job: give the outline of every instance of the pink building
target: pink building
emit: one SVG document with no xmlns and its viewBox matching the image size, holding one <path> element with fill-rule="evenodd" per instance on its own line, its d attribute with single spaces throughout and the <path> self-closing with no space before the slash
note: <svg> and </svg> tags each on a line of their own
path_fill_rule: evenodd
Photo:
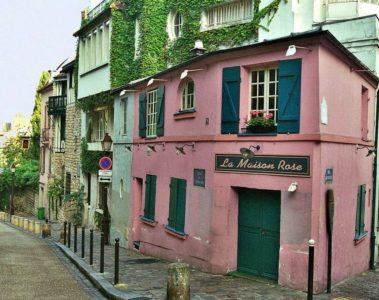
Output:
<svg viewBox="0 0 379 300">
<path fill-rule="evenodd" d="M 328 32 L 313 32 L 202 55 L 137 83 L 115 89 L 115 93 L 125 89 L 135 89 L 135 118 L 132 167 L 132 217 L 130 223 L 129 246 L 137 248 L 143 253 L 168 259 L 185 261 L 202 270 L 222 274 L 234 271 L 270 278 L 282 285 L 298 289 L 306 289 L 308 264 L 308 240 L 315 239 L 315 291 L 321 291 L 326 288 L 328 238 L 326 216 L 326 192 L 333 189 L 334 199 L 332 280 L 333 284 L 369 268 L 372 206 L 373 160 L 367 153 L 374 145 L 375 90 L 379 80 L 373 75 Z M 263 112 L 265 123 L 275 123 L 269 129 L 257 126 L 247 129 L 244 121 L 253 117 L 252 123 L 260 123 L 256 116 Z M 290 45 L 296 45 L 289 54 L 285 54 Z"/>
</svg>

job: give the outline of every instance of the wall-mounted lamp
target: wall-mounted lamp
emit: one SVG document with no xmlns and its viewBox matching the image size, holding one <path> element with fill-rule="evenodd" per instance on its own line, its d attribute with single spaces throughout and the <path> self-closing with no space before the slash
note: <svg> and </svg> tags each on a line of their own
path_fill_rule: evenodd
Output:
<svg viewBox="0 0 379 300">
<path fill-rule="evenodd" d="M 181 73 L 180 78 L 182 80 L 187 77 L 189 72 L 193 72 L 202 71 L 206 69 L 195 69 L 189 70 L 187 69 L 185 70 Z"/>
<path fill-rule="evenodd" d="M 125 89 L 121 91 L 119 95 L 122 96 L 126 94 L 128 92 L 137 92 L 140 90 L 127 89 Z"/>
<path fill-rule="evenodd" d="M 162 150 L 165 150 L 165 142 L 160 142 L 162 143 L 151 144 L 147 146 L 147 154 L 149 155 L 153 152 L 157 152 L 156 147 L 157 146 L 162 146 Z"/>
<path fill-rule="evenodd" d="M 125 145 L 125 149 L 129 151 L 130 152 L 134 151 L 133 150 L 133 146 L 135 146 L 135 144 L 131 143 L 129 143 Z M 141 145 L 138 144 L 136 144 L 139 149 L 139 147 Z"/>
<path fill-rule="evenodd" d="M 367 153 L 366 157 L 371 156 L 375 157 L 376 155 L 376 149 L 369 146 L 362 146 L 356 145 L 356 150 L 365 149 L 367 149 L 368 153 Z"/>
<path fill-rule="evenodd" d="M 163 79 L 158 79 L 152 78 L 148 81 L 147 86 L 153 85 L 152 84 L 155 82 L 166 82 L 169 80 Z"/>
<path fill-rule="evenodd" d="M 253 157 L 255 154 L 253 150 L 251 150 L 252 148 L 257 151 L 259 151 L 261 147 L 259 146 L 261 145 L 253 146 L 255 145 L 251 145 L 251 146 L 248 147 L 250 148 L 240 148 L 240 152 L 242 155 L 242 156 L 244 159 Z"/>
<path fill-rule="evenodd" d="M 186 146 L 191 147 L 192 147 L 192 151 L 194 151 L 195 142 L 193 142 L 189 144 L 185 144 L 180 147 L 175 147 L 176 149 L 176 154 L 179 155 L 181 154 L 184 155 L 186 154 L 184 150 L 184 149 Z"/>
<path fill-rule="evenodd" d="M 288 192 L 292 192 L 291 193 L 296 191 L 298 186 L 298 183 L 297 182 L 293 182 L 289 185 L 288 190 Z"/>
<path fill-rule="evenodd" d="M 307 47 L 303 47 L 294 45 L 290 45 L 287 50 L 286 52 L 286 56 L 294 56 L 292 55 L 296 54 L 297 50 L 295 49 L 307 49 L 310 53 L 312 50 L 312 49 Z"/>
<path fill-rule="evenodd" d="M 203 43 L 201 40 L 196 40 L 195 43 L 194 48 L 189 51 L 194 55 L 197 56 L 203 55 L 207 50 L 204 48 Z"/>
<path fill-rule="evenodd" d="M 111 137 L 108 133 L 105 133 L 105 135 L 102 141 L 101 142 L 102 148 L 104 152 L 106 152 L 110 151 L 111 147 L 112 147 L 113 141 Z"/>
</svg>

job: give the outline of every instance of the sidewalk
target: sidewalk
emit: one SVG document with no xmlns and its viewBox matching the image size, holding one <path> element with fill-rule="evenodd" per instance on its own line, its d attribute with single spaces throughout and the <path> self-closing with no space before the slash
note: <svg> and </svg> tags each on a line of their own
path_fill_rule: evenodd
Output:
<svg viewBox="0 0 379 300">
<path fill-rule="evenodd" d="M 74 254 L 74 228 L 71 229 L 71 249 L 59 243 L 60 231 L 64 224 L 51 223 L 52 235 L 51 241 L 55 241 L 64 254 L 72 260 L 83 272 L 88 278 L 100 282 L 101 288 L 115 291 L 120 296 L 111 296 L 115 299 L 166 299 L 166 281 L 169 262 L 164 260 L 143 255 L 135 251 L 120 248 L 120 286 L 113 287 L 114 275 L 114 246 L 105 246 L 105 273 L 101 274 L 99 265 L 100 255 L 100 235 L 99 231 L 94 231 L 94 265 L 89 267 L 89 230 L 85 229 L 85 258 L 81 259 L 81 228 L 78 228 L 77 241 L 77 252 Z M 228 276 L 210 274 L 191 269 L 191 299 L 201 300 L 238 299 L 306 299 L 306 293 L 282 287 L 272 283 Z M 325 294 L 315 295 L 314 299 L 322 300 L 331 299 L 379 299 L 379 272 L 367 272 L 333 286 L 332 294 Z"/>
</svg>

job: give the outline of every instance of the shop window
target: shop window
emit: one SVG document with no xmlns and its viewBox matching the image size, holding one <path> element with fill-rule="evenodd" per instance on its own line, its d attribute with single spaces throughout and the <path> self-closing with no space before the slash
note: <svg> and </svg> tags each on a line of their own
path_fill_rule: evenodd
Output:
<svg viewBox="0 0 379 300">
<path fill-rule="evenodd" d="M 182 16 L 179 12 L 175 11 L 171 11 L 168 17 L 167 25 L 167 29 L 168 33 L 170 39 L 173 40 L 181 36 L 182 34 L 183 17 Z"/>
<path fill-rule="evenodd" d="M 157 179 L 155 175 L 146 175 L 145 188 L 145 199 L 144 214 L 144 218 L 145 218 L 151 221 L 154 221 L 155 215 L 155 210 L 156 190 L 156 179 Z"/>
<path fill-rule="evenodd" d="M 212 7 L 208 9 L 202 14 L 201 27 L 202 30 L 208 30 L 238 24 L 251 21 L 253 17 L 252 0 L 240 0 L 238 1 L 233 1 L 223 4 Z"/>
<path fill-rule="evenodd" d="M 180 234 L 184 234 L 185 221 L 186 199 L 186 180 L 183 179 L 171 178 L 170 185 L 170 201 L 169 206 L 168 229 Z"/>
<path fill-rule="evenodd" d="M 139 135 L 142 137 L 153 138 L 157 136 L 163 136 L 164 134 L 164 87 L 162 86 L 158 88 L 150 91 L 146 93 L 140 93 L 139 98 Z"/>
<path fill-rule="evenodd" d="M 365 231 L 365 225 L 364 221 L 365 213 L 365 207 L 366 189 L 366 185 L 364 184 L 365 185 L 360 185 L 358 188 L 357 204 L 356 215 L 356 221 L 355 236 L 355 240 L 358 240 L 364 237 L 367 233 L 367 231 Z"/>
<path fill-rule="evenodd" d="M 184 111 L 191 110 L 195 109 L 195 88 L 194 83 L 191 79 L 190 81 L 186 82 L 184 86 L 183 87 L 181 95 L 181 111 Z"/>
</svg>

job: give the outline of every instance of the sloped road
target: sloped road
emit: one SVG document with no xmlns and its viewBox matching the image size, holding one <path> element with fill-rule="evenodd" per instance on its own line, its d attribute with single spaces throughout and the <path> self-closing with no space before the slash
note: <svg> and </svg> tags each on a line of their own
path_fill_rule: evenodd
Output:
<svg viewBox="0 0 379 300">
<path fill-rule="evenodd" d="M 54 253 L 50 245 L 39 239 L 29 234 L 0 223 L 0 300 L 35 299 L 92 299 L 96 298 L 78 282 L 58 258 Z"/>
</svg>

